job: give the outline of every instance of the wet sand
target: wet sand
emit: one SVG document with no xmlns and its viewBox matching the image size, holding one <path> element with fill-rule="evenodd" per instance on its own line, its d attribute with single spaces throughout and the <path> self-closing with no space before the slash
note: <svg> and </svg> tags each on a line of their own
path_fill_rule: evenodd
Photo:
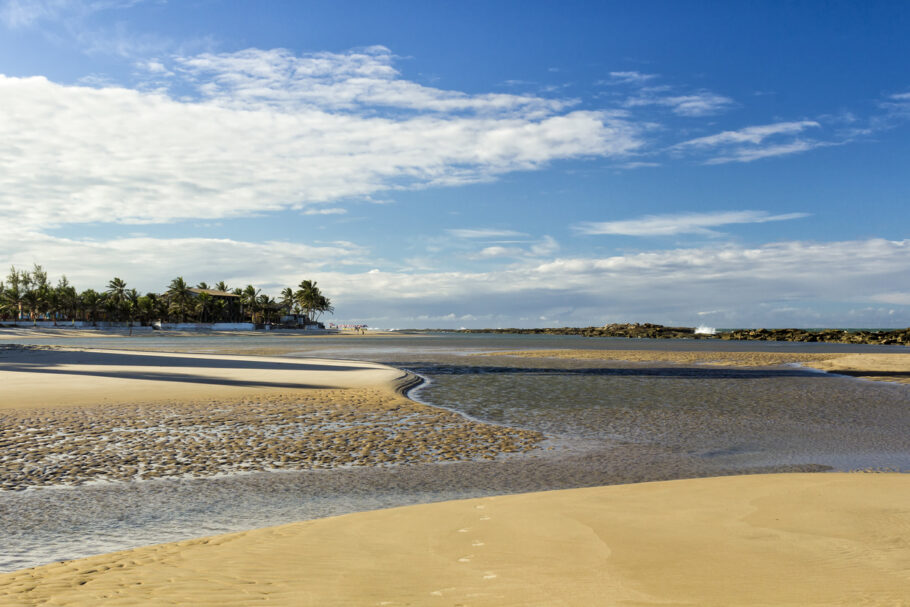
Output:
<svg viewBox="0 0 910 607">
<path fill-rule="evenodd" d="M 416 379 L 411 375 L 387 366 L 366 362 L 130 352 L 124 351 L 33 348 L 3 348 L 0 357 L 0 488 L 16 490 L 58 484 L 78 485 L 88 481 L 126 481 L 165 477 L 199 477 L 226 473 L 467 460 L 529 450 L 543 438 L 540 433 L 475 422 L 454 413 L 415 403 L 398 393 Z"/>
<path fill-rule="evenodd" d="M 828 372 L 871 380 L 910 383 L 910 349 L 905 353 L 882 354 L 876 353 L 803 353 L 708 351 L 689 351 L 617 350 L 539 350 L 496 352 L 486 353 L 485 356 L 515 356 L 525 358 L 546 358 L 584 360 L 616 360 L 630 362 L 668 362 L 680 364 L 702 364 L 729 367 L 754 367 L 795 364 Z"/>
<path fill-rule="evenodd" d="M 136 549 L 0 575 L 0 601 L 5 605 L 247 605 L 265 601 L 277 605 L 650 605 L 665 604 L 732 605 L 899 605 L 910 595 L 910 476 L 891 474 L 793 474 L 700 479 L 614 486 L 466 500 L 375 511 Z"/>
<path fill-rule="evenodd" d="M 539 350 L 492 352 L 484 355 L 489 356 L 515 356 L 525 358 L 544 358 L 638 362 L 668 362 L 680 364 L 704 364 L 731 367 L 751 367 L 801 363 L 825 362 L 851 355 L 836 353 L 792 353 L 717 351 L 677 351 L 643 350 L 605 349 L 601 350 Z M 907 356 L 907 367 L 910 371 L 910 356 Z M 869 355 L 861 354 L 855 356 L 864 357 Z"/>
</svg>

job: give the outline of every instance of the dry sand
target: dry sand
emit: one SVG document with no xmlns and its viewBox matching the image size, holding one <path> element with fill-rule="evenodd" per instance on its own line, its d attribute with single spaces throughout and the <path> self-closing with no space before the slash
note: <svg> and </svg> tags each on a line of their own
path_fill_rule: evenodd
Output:
<svg viewBox="0 0 910 607">
<path fill-rule="evenodd" d="M 910 351 L 905 354 L 850 354 L 835 358 L 810 362 L 805 365 L 828 372 L 874 380 L 904 383 L 910 383 Z"/>
<path fill-rule="evenodd" d="M 265 602 L 276 605 L 802 605 L 906 605 L 910 599 L 910 476 L 895 474 L 794 474 L 714 478 L 624 485 L 477 499 L 369 512 L 131 550 L 0 575 L 0 602 L 4 605 L 250 605 Z"/>
</svg>

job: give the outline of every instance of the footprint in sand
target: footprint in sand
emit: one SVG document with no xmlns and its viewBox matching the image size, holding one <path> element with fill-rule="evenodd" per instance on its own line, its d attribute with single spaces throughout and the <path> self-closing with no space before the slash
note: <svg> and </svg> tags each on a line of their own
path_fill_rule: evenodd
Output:
<svg viewBox="0 0 910 607">
<path fill-rule="evenodd" d="M 456 531 L 459 533 L 466 533 L 471 530 L 469 529 L 471 528 L 463 528 Z"/>
<path fill-rule="evenodd" d="M 493 579 L 498 577 L 495 573 L 491 572 L 485 572 L 483 576 L 483 579 L 490 580 L 488 579 Z"/>
<path fill-rule="evenodd" d="M 474 540 L 472 543 L 473 548 L 474 547 L 478 547 L 483 546 L 486 544 L 482 541 L 478 540 Z"/>
<path fill-rule="evenodd" d="M 458 558 L 458 562 L 466 563 L 471 561 L 474 557 L 474 556 L 475 555 L 471 554 Z"/>
<path fill-rule="evenodd" d="M 486 520 L 490 520 L 491 517 L 489 516 L 484 515 L 479 518 L 479 520 L 485 521 Z"/>
</svg>

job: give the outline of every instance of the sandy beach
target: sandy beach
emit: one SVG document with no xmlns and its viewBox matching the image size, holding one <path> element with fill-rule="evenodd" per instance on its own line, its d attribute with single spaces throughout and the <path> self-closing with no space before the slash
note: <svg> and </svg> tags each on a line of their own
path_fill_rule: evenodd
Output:
<svg viewBox="0 0 910 607">
<path fill-rule="evenodd" d="M 631 484 L 473 499 L 367 512 L 140 548 L 0 574 L 0 605 L 247 605 L 265 601 L 278 605 L 838 605 L 899 605 L 910 596 L 910 476 L 898 474 L 831 473 L 754 475 Z M 249 471 L 493 458 L 533 448 L 542 437 L 539 433 L 470 421 L 457 414 L 412 402 L 398 392 L 413 379 L 399 369 L 367 362 L 59 348 L 0 347 L 0 456 L 5 489 L 100 480 L 132 481 L 163 476 L 198 476 Z M 910 373 L 910 356 L 744 353 L 533 351 L 518 355 L 757 366 L 796 362 L 863 377 L 903 379 Z"/>
<path fill-rule="evenodd" d="M 478 499 L 383 510 L 143 548 L 0 575 L 0 598 L 4 605 L 248 605 L 263 602 L 278 605 L 792 605 L 901 605 L 910 595 L 910 477 L 893 474 L 794 474 L 715 478 L 636 484 Z"/>
</svg>

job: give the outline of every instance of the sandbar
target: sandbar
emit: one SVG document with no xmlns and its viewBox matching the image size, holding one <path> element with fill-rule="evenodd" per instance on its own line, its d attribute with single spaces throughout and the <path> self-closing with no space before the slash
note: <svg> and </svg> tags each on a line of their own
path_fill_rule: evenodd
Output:
<svg viewBox="0 0 910 607">
<path fill-rule="evenodd" d="M 229 473 L 492 459 L 504 454 L 532 450 L 543 438 L 542 433 L 469 420 L 456 413 L 414 402 L 399 393 L 417 379 L 407 372 L 371 362 L 37 347 L 0 347 L 0 489 L 22 490 L 38 486 L 83 484 L 92 481 L 134 481 L 165 477 L 204 477 Z"/>
<path fill-rule="evenodd" d="M 275 605 L 809 605 L 901 605 L 910 598 L 910 475 L 839 473 L 738 476 L 622 485 L 474 499 L 367 512 L 119 552 L 0 575 L 0 603 L 7 605 L 248 605 L 263 602 Z"/>
<path fill-rule="evenodd" d="M 676 364 L 698 364 L 733 367 L 756 367 L 795 364 L 837 374 L 847 375 L 864 379 L 902 383 L 910 383 L 910 348 L 906 352 L 884 353 L 740 352 L 720 351 L 672 351 L 650 350 L 566 350 L 505 351 L 485 353 L 484 356 L 515 356 L 525 358 L 546 358 L 638 362 L 668 362 Z"/>
</svg>

